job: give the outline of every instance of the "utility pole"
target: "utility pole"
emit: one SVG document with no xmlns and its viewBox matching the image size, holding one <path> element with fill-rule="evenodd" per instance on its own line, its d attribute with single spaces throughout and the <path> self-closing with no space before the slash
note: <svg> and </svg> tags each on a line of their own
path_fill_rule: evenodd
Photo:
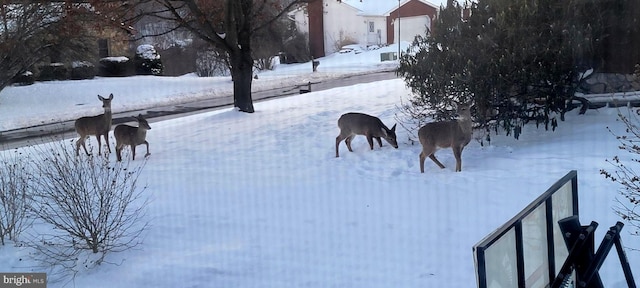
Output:
<svg viewBox="0 0 640 288">
<path fill-rule="evenodd" d="M 398 25 L 398 40 L 397 38 L 398 46 L 398 60 L 400 59 L 401 49 L 400 42 L 401 37 L 400 22 L 400 14 L 401 0 L 398 0 L 398 21 L 397 19 Z"/>
</svg>

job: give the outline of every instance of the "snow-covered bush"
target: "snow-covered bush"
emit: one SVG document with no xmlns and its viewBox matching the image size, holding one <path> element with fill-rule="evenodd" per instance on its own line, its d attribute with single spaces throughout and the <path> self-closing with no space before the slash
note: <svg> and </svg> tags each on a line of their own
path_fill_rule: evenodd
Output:
<svg viewBox="0 0 640 288">
<path fill-rule="evenodd" d="M 135 64 L 136 74 L 141 75 L 162 75 L 163 71 L 163 66 L 160 55 L 157 52 L 153 45 L 145 44 L 137 46 L 136 54 L 134 60 Z"/>
<path fill-rule="evenodd" d="M 26 72 L 21 73 L 12 79 L 12 83 L 16 85 L 24 86 L 25 85 L 30 85 L 34 83 L 35 81 L 35 76 L 33 72 L 29 71 L 24 71 Z"/>
<path fill-rule="evenodd" d="M 63 63 L 56 63 L 43 64 L 38 66 L 39 73 L 37 79 L 39 81 L 63 80 L 69 80 L 69 68 Z"/>
<path fill-rule="evenodd" d="M 71 63 L 71 74 L 70 78 L 73 80 L 92 79 L 96 76 L 96 67 L 91 63 L 87 61 L 75 61 Z"/>
<path fill-rule="evenodd" d="M 99 75 L 107 77 L 115 77 L 130 76 L 134 74 L 133 66 L 129 58 L 124 56 L 118 56 L 116 57 L 106 57 L 99 60 Z"/>
</svg>

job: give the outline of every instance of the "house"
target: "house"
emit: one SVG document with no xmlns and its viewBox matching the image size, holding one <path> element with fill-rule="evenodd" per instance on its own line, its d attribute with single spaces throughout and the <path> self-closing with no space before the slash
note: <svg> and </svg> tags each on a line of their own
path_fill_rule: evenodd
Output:
<svg viewBox="0 0 640 288">
<path fill-rule="evenodd" d="M 424 0 L 344 0 L 340 1 L 334 0 L 317 0 L 309 2 L 307 6 L 294 11 L 290 16 L 296 21 L 299 31 L 308 33 L 311 53 L 315 59 L 337 51 L 343 46 L 349 44 L 359 44 L 364 47 L 375 45 L 386 45 L 403 41 L 412 41 L 416 35 L 425 35 L 431 30 L 431 26 L 438 14 L 439 6 Z"/>
</svg>

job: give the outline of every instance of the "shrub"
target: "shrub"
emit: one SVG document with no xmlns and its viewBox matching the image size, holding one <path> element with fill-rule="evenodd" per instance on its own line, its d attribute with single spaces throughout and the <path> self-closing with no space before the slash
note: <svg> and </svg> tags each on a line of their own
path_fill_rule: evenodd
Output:
<svg viewBox="0 0 640 288">
<path fill-rule="evenodd" d="M 221 51 L 213 50 L 208 50 L 198 53 L 198 57 L 196 60 L 196 74 L 200 77 L 225 76 L 230 75 L 228 60 L 225 53 Z"/>
<path fill-rule="evenodd" d="M 160 56 L 152 45 L 145 44 L 137 47 L 136 54 L 134 59 L 136 74 L 141 75 L 162 75 L 163 71 L 163 65 Z"/>
<path fill-rule="evenodd" d="M 24 86 L 34 84 L 35 80 L 35 76 L 33 72 L 29 71 L 26 71 L 22 73 L 13 78 L 12 83 L 16 85 Z"/>
<path fill-rule="evenodd" d="M 349 35 L 345 35 L 344 31 L 340 31 L 340 36 L 335 40 L 333 44 L 335 51 L 339 51 L 343 47 L 347 45 L 351 45 L 358 44 L 358 43 L 354 38 Z"/>
<path fill-rule="evenodd" d="M 128 57 L 122 56 L 117 57 L 106 57 L 99 60 L 99 75 L 106 77 L 121 77 L 134 75 L 134 71 L 133 65 Z"/>
<path fill-rule="evenodd" d="M 177 76 L 195 72 L 197 67 L 195 65 L 198 51 L 199 51 L 198 47 L 194 47 L 192 44 L 188 46 L 177 46 L 168 48 L 160 52 L 163 58 L 162 62 L 163 68 L 163 75 L 172 76 Z"/>
<path fill-rule="evenodd" d="M 36 233 L 29 243 L 37 252 L 40 261 L 47 267 L 58 267 L 64 270 L 77 271 L 78 265 L 82 265 L 87 268 L 101 264 L 106 254 L 113 252 L 119 252 L 138 246 L 142 240 L 142 235 L 148 225 L 145 215 L 148 198 L 143 193 L 145 188 L 138 188 L 137 181 L 146 161 L 136 167 L 130 167 L 129 162 L 119 162 L 111 163 L 106 155 L 83 157 L 76 157 L 71 147 L 67 147 L 62 141 L 59 145 L 53 144 L 44 148 L 34 148 L 33 174 L 31 187 L 34 199 L 31 211 L 43 222 L 44 227 Z M 79 259 L 86 259 L 80 264 Z"/>
<path fill-rule="evenodd" d="M 91 63 L 87 61 L 75 61 L 71 63 L 71 74 L 70 78 L 73 80 L 92 79 L 96 76 L 96 70 L 95 66 Z"/>
<path fill-rule="evenodd" d="M 475 122 L 485 130 L 501 131 L 518 138 L 525 124 L 533 122 L 538 126 L 553 130 L 564 117 L 575 94 L 575 90 L 580 80 L 580 72 L 589 68 L 576 64 L 582 59 L 589 56 L 590 38 L 585 36 L 589 25 L 576 20 L 574 6 L 557 4 L 555 0 L 536 1 L 534 6 L 523 0 L 504 1 L 494 0 L 479 0 L 471 5 L 470 16 L 463 20 L 460 16 L 466 8 L 455 1 L 450 1 L 446 8 L 441 10 L 434 24 L 435 28 L 430 35 L 416 37 L 410 50 L 403 54 L 397 71 L 413 94 L 405 113 L 426 119 L 448 119 L 445 110 L 456 102 L 471 102 L 475 103 L 473 114 Z"/>
<path fill-rule="evenodd" d="M 69 80 L 69 69 L 65 64 L 61 63 L 51 63 L 38 66 L 39 74 L 37 78 L 38 81 L 65 80 Z"/>
<path fill-rule="evenodd" d="M 5 239 L 11 240 L 16 242 L 24 228 L 28 217 L 27 213 L 31 198 L 28 192 L 29 191 L 27 167 L 26 163 L 15 149 L 13 152 L 8 151 L 3 154 L 3 158 L 0 162 L 0 245 L 5 245 Z M 15 153 L 10 156 L 9 153 Z"/>
<path fill-rule="evenodd" d="M 311 60 L 311 56 L 309 51 L 308 40 L 308 34 L 300 33 L 296 33 L 292 38 L 288 40 L 284 46 L 280 59 L 281 64 L 300 63 L 304 63 Z"/>
</svg>

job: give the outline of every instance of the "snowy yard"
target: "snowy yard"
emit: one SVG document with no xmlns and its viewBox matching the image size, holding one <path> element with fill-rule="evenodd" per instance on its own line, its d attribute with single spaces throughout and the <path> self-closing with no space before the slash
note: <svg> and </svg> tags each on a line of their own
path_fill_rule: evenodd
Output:
<svg viewBox="0 0 640 288">
<path fill-rule="evenodd" d="M 613 169 L 605 160 L 617 156 L 628 158 L 617 148 L 618 143 L 606 127 L 623 134 L 625 128 L 617 120 L 617 109 L 604 108 L 579 115 L 574 109 L 553 133 L 527 125 L 519 140 L 499 135 L 486 147 L 473 140 L 464 150 L 462 172 L 454 173 L 455 160 L 450 150 L 440 150 L 437 155 L 446 168 L 441 170 L 427 159 L 425 173 L 419 173 L 418 156 L 421 147 L 407 142 L 408 132 L 398 127 L 399 149 L 394 149 L 387 143 L 370 151 L 363 135 L 354 138 L 352 154 L 341 144 L 341 158 L 334 157 L 334 141 L 339 132 L 336 122 L 341 114 L 355 110 L 380 117 L 390 128 L 394 123 L 398 104 L 410 94 L 401 78 L 334 89 L 256 103 L 254 114 L 241 113 L 229 108 L 151 124 L 147 137 L 152 150 L 140 179 L 152 201 L 148 208 L 151 225 L 139 249 L 108 255 L 108 263 L 89 271 L 80 271 L 72 282 L 51 282 L 48 287 L 206 287 L 476 287 L 476 281 L 471 247 L 504 223 L 570 170 L 578 170 L 581 223 L 600 222 L 595 239 L 599 243 L 607 228 L 619 220 L 612 210 L 619 187 L 599 175 L 600 168 Z M 32 86 L 8 88 L 0 93 L 0 130 L 101 112 L 96 94 L 114 93 L 113 108 L 118 111 L 223 95 L 230 86 L 227 79 L 144 77 L 39 83 Z M 379 50 L 355 55 L 332 55 L 321 60 L 318 77 L 310 74 L 308 65 L 281 67 L 260 77 L 255 87 L 292 81 L 379 69 L 392 63 L 379 63 Z M 28 249 L 8 244 L 0 248 L 0 272 L 33 271 Z M 616 255 L 612 251 L 600 274 L 606 287 L 626 287 Z M 635 277 L 640 276 L 640 252 L 627 251 Z M 628 235 L 630 224 L 623 231 L 623 243 L 630 247 L 640 248 L 639 238 Z M 132 165 L 144 162 L 138 159 Z"/>
</svg>

